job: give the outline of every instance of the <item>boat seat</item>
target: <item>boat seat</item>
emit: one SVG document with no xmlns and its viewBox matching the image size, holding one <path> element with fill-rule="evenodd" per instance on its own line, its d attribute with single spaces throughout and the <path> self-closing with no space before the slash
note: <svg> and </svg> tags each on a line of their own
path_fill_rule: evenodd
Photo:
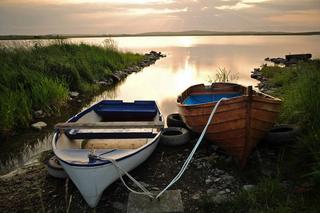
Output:
<svg viewBox="0 0 320 213">
<path fill-rule="evenodd" d="M 118 140 L 110 139 L 90 139 L 82 140 L 81 145 L 81 149 L 136 149 L 148 143 L 148 139 L 144 138 L 139 138 L 141 139 L 116 139 Z"/>
<path fill-rule="evenodd" d="M 110 139 L 102 138 L 86 138 L 70 139 L 67 135 L 63 134 L 59 139 L 59 141 L 57 144 L 57 149 L 135 149 L 140 147 L 144 145 L 149 141 L 154 139 L 154 137 L 150 138 L 108 138 Z"/>
<path fill-rule="evenodd" d="M 153 138 L 158 134 L 151 132 L 122 132 L 118 133 L 110 132 L 93 132 L 95 133 L 89 132 L 74 132 L 66 131 L 65 134 L 68 138 L 72 140 L 77 139 L 124 139 L 145 138 Z"/>
</svg>

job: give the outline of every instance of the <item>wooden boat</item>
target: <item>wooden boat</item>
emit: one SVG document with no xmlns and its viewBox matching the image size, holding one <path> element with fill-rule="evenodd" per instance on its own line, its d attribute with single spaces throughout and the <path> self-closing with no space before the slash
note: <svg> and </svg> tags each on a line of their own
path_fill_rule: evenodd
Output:
<svg viewBox="0 0 320 213">
<path fill-rule="evenodd" d="M 92 207 L 96 206 L 105 188 L 119 178 L 119 172 L 112 163 L 114 159 L 120 167 L 126 171 L 130 171 L 147 159 L 152 154 L 158 143 L 161 129 L 163 128 L 163 120 L 158 107 L 154 101 L 136 101 L 131 103 L 120 101 L 108 101 L 104 100 L 83 111 L 71 118 L 65 123 L 57 124 L 52 144 L 54 152 L 63 168 L 79 190 L 86 202 Z"/>
<path fill-rule="evenodd" d="M 263 138 L 266 133 L 274 124 L 280 109 L 281 101 L 280 99 L 258 92 L 252 90 L 252 86 L 247 88 L 238 84 L 228 83 L 214 83 L 208 87 L 202 84 L 195 85 L 190 87 L 179 96 L 177 102 L 179 110 L 183 120 L 190 129 L 197 133 L 201 133 L 204 128 L 213 109 L 218 100 L 224 97 L 229 99 L 221 102 L 208 128 L 206 135 L 206 139 L 215 143 L 229 154 L 238 159 L 241 167 L 245 166 L 248 156 L 256 145 L 259 140 Z"/>
</svg>

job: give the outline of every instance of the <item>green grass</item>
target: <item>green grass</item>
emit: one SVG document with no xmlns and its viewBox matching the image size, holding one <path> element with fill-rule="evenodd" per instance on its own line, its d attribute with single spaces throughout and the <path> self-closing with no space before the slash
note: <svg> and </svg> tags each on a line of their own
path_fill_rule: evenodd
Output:
<svg viewBox="0 0 320 213">
<path fill-rule="evenodd" d="M 241 212 L 245 213 L 248 212 L 292 212 L 292 205 L 290 197 L 277 179 L 263 178 L 259 182 L 254 188 L 247 191 L 242 189 L 235 197 L 228 201 L 228 199 L 222 203 L 218 204 L 208 203 L 204 202 L 202 206 L 204 212 Z"/>
<path fill-rule="evenodd" d="M 316 185 L 319 185 L 320 181 L 320 115 L 319 111 L 320 107 L 320 60 L 313 60 L 315 61 L 301 63 L 296 66 L 286 68 L 272 67 L 264 67 L 261 71 L 270 78 L 270 83 L 281 87 L 277 90 L 283 99 L 283 105 L 280 117 L 280 122 L 285 123 L 292 123 L 297 124 L 303 129 L 303 134 L 296 145 L 295 150 L 300 159 L 300 163 L 302 162 L 310 168 L 310 173 L 306 174 L 306 176 L 311 176 Z"/>
<path fill-rule="evenodd" d="M 312 197 L 308 197 L 305 195 L 292 192 L 292 190 L 285 187 L 278 178 L 261 178 L 258 183 L 255 187 L 249 190 L 242 190 L 234 197 L 219 204 L 215 204 L 211 202 L 209 197 L 202 202 L 201 209 L 202 212 L 232 213 L 234 212 L 245 213 L 249 212 L 268 213 L 280 213 L 303 212 L 318 212 L 319 208 L 318 200 L 320 199 L 319 194 Z"/>
<path fill-rule="evenodd" d="M 268 78 L 268 83 L 274 91 L 272 95 L 279 96 L 283 101 L 282 107 L 278 122 L 295 124 L 301 127 L 302 134 L 293 145 L 286 145 L 273 149 L 278 150 L 279 157 L 277 160 L 275 170 L 277 170 L 275 175 L 267 178 L 258 173 L 255 169 L 252 175 L 252 168 L 242 171 L 242 175 L 247 176 L 254 177 L 256 186 L 253 190 L 248 191 L 242 190 L 231 200 L 220 204 L 216 204 L 211 201 L 209 196 L 203 203 L 202 208 L 202 212 L 306 212 L 318 212 L 320 207 L 319 203 L 320 197 L 319 189 L 320 189 L 320 96 L 320 60 L 312 60 L 314 61 L 300 63 L 295 66 L 286 67 L 270 66 L 263 66 L 261 70 L 264 76 Z M 305 192 L 295 192 L 295 188 L 305 188 L 304 184 L 308 186 Z M 281 180 L 285 180 L 291 183 L 289 187 L 285 187 L 281 184 Z"/>
<path fill-rule="evenodd" d="M 208 80 L 206 80 L 210 83 L 217 82 L 232 82 L 238 80 L 239 76 L 239 73 L 232 73 L 232 71 L 225 68 L 218 68 L 214 77 L 208 76 Z"/>
<path fill-rule="evenodd" d="M 11 44 L 10 47 L 4 45 L 0 46 L 0 130 L 0 134 L 7 133 L 14 129 L 27 126 L 31 120 L 33 110 L 37 110 L 41 109 L 47 112 L 56 112 L 68 99 L 68 95 L 69 91 L 76 90 L 86 94 L 92 94 L 100 88 L 95 84 L 95 80 L 102 80 L 110 77 L 113 72 L 136 64 L 143 59 L 142 55 L 118 51 L 116 43 L 108 38 L 103 46 L 96 46 L 85 44 L 76 44 L 68 43 L 63 40 L 57 40 L 46 44 L 37 42 L 33 46 L 31 43 L 17 44 Z"/>
</svg>

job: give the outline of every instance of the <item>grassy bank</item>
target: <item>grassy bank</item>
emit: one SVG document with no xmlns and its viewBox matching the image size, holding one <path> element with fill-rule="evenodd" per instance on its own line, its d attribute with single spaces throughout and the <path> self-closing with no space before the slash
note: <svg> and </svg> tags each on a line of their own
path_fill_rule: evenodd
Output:
<svg viewBox="0 0 320 213">
<path fill-rule="evenodd" d="M 8 47 L 4 46 L 0 46 L 0 60 L 1 60 L 0 73 L 0 135 L 11 131 L 16 128 L 28 126 L 31 119 L 33 111 L 41 109 L 49 113 L 56 113 L 59 109 L 68 99 L 69 91 L 76 90 L 87 94 L 97 90 L 98 86 L 95 81 L 109 78 L 114 71 L 123 69 L 132 65 L 136 64 L 143 59 L 142 55 L 120 52 L 111 40 L 106 40 L 105 46 L 95 46 L 84 44 L 74 44 L 68 43 L 62 40 L 57 40 L 45 45 L 38 43 L 30 46 L 30 44 L 12 46 Z"/>
<path fill-rule="evenodd" d="M 280 94 L 284 100 L 280 120 L 283 123 L 293 123 L 299 125 L 302 129 L 303 133 L 296 145 L 295 149 L 297 156 L 297 160 L 301 166 L 302 162 L 304 166 L 310 172 L 305 174 L 305 177 L 311 177 L 315 185 L 320 186 L 320 115 L 319 111 L 320 107 L 320 60 L 314 60 L 312 61 L 299 64 L 296 66 L 286 68 L 272 67 L 266 67 L 262 68 L 263 75 L 269 77 L 271 86 L 276 88 L 275 92 Z"/>
</svg>

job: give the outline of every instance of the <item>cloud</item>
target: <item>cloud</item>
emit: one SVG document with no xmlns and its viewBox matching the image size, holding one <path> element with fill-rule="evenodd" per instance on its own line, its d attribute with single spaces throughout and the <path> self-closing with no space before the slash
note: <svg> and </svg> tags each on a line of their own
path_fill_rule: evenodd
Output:
<svg viewBox="0 0 320 213">
<path fill-rule="evenodd" d="M 219 6 L 214 7 L 219 10 L 239 10 L 244 9 L 251 8 L 255 6 L 255 4 L 265 2 L 269 0 L 242 0 L 232 4 L 226 4 Z M 220 0 L 223 2 L 232 2 L 229 0 Z"/>
<path fill-rule="evenodd" d="M 40 0 L 2 0 L 1 4 L 2 3 L 21 4 L 70 4 L 85 4 L 83 3 L 107 4 L 122 5 L 120 4 L 130 5 L 137 4 L 135 5 L 148 4 L 171 4 L 175 2 L 175 0 L 44 0 L 38 1 Z"/>
<path fill-rule="evenodd" d="M 0 0 L 0 34 L 28 34 L 85 33 L 135 33 L 155 31 L 211 30 L 216 31 L 315 31 L 320 30 L 320 7 L 319 0 L 268 0 L 191 0 L 115 0 L 5 0 Z"/>
<path fill-rule="evenodd" d="M 82 4 L 80 3 L 98 3 L 115 4 L 128 4 L 126 5 L 135 4 L 171 4 L 175 2 L 175 0 L 59 0 L 66 3 Z"/>
<path fill-rule="evenodd" d="M 167 8 L 163 9 L 145 8 L 138 8 L 134 9 L 128 9 L 128 13 L 125 14 L 132 15 L 139 15 L 156 14 L 170 14 L 183 12 L 187 12 L 188 10 L 188 8 L 178 9 L 169 9 Z"/>
<path fill-rule="evenodd" d="M 268 1 L 269 0 L 242 0 L 242 3 L 249 4 L 260 3 Z"/>
<path fill-rule="evenodd" d="M 242 2 L 239 2 L 233 5 L 226 5 L 216 6 L 215 8 L 219 10 L 239 10 L 253 7 L 255 5 L 247 4 L 246 4 Z"/>
<path fill-rule="evenodd" d="M 210 8 L 206 6 L 205 6 L 200 9 L 203 11 L 208 10 Z"/>
<path fill-rule="evenodd" d="M 266 20 L 276 23 L 280 24 L 295 25 L 300 24 L 311 25 L 315 25 L 319 27 L 320 29 L 320 10 L 310 10 L 306 11 L 294 11 L 286 13 L 267 17 Z"/>
</svg>

